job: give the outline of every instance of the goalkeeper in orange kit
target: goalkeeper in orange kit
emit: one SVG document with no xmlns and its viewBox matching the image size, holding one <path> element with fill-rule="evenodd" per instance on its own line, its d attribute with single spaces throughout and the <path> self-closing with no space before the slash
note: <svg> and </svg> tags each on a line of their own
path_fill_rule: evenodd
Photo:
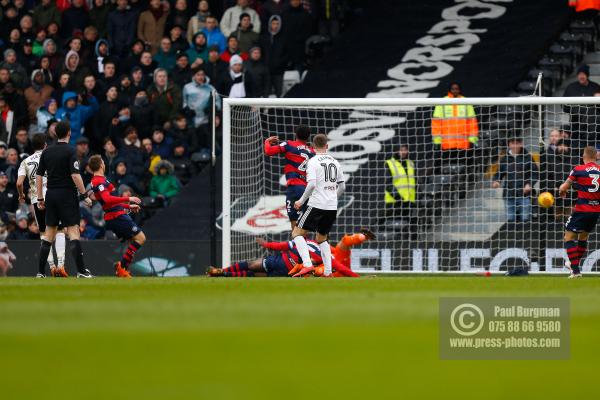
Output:
<svg viewBox="0 0 600 400">
<path fill-rule="evenodd" d="M 358 233 L 344 235 L 334 248 L 332 246 L 332 255 L 335 260 L 344 266 L 349 270 L 351 270 L 351 251 L 352 247 L 359 245 L 368 240 L 374 240 L 376 237 L 374 233 L 367 228 L 361 228 Z M 323 265 L 319 265 L 315 270 L 313 274 L 316 276 L 322 276 L 324 269 Z M 300 268 L 295 271 L 296 267 L 289 271 L 288 275 L 293 276 L 302 266 L 302 264 L 297 264 Z M 335 277 L 342 277 L 347 275 L 334 270 L 333 275 Z"/>
</svg>

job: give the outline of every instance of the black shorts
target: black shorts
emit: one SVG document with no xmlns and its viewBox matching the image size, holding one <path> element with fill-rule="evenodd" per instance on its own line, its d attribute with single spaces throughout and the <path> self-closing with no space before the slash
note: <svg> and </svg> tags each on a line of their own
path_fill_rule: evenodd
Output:
<svg viewBox="0 0 600 400">
<path fill-rule="evenodd" d="M 301 212 L 298 222 L 298 227 L 304 230 L 312 232 L 316 232 L 323 235 L 328 235 L 337 217 L 337 210 L 322 210 L 314 207 L 308 206 L 305 210 Z"/>
<path fill-rule="evenodd" d="M 47 189 L 45 201 L 46 212 L 45 219 L 46 226 L 53 227 L 58 227 L 61 222 L 63 226 L 67 227 L 77 225 L 79 225 L 81 216 L 80 217 L 79 203 L 76 191 L 72 189 L 55 189 Z"/>
<path fill-rule="evenodd" d="M 140 233 L 141 229 L 134 222 L 129 215 L 124 214 L 117 217 L 113 219 L 106 221 L 106 228 L 111 231 L 120 239 L 130 239 Z"/>
<path fill-rule="evenodd" d="M 600 213 L 584 212 L 576 211 L 571 214 L 567 221 L 564 228 L 568 231 L 579 233 L 580 232 L 591 232 L 594 230 L 600 216 Z"/>
<path fill-rule="evenodd" d="M 45 215 L 45 210 L 43 210 L 39 209 L 38 205 L 36 202 L 34 205 L 34 216 L 40 232 L 45 232 L 46 228 Z"/>
</svg>

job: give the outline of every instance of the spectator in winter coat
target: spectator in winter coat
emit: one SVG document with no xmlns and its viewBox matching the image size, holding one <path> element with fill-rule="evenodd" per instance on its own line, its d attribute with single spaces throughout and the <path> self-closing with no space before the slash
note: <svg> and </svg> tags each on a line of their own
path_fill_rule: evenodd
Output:
<svg viewBox="0 0 600 400">
<path fill-rule="evenodd" d="M 10 105 L 10 109 L 14 111 L 14 123 L 18 126 L 28 126 L 28 118 L 27 107 L 25 99 L 23 95 L 18 92 L 13 83 L 9 81 L 4 85 L 3 96 L 4 100 Z"/>
<path fill-rule="evenodd" d="M 89 14 L 84 5 L 84 0 L 72 0 L 71 6 L 66 10 L 65 10 L 62 15 L 61 34 L 63 38 L 68 38 L 77 33 L 81 34 L 90 23 Z"/>
<path fill-rule="evenodd" d="M 16 150 L 18 155 L 24 154 L 33 154 L 33 149 L 29 138 L 27 129 L 24 127 L 22 127 L 17 129 L 16 133 L 9 144 L 9 147 Z M 14 163 L 18 165 L 18 160 Z"/>
<path fill-rule="evenodd" d="M 52 87 L 44 82 L 44 75 L 42 71 L 36 68 L 31 75 L 31 85 L 23 92 L 27 103 L 29 116 L 29 121 L 33 124 L 36 120 L 36 114 L 38 109 L 43 106 L 46 101 L 50 99 L 53 91 Z"/>
<path fill-rule="evenodd" d="M 83 105 L 77 103 L 78 98 L 76 92 L 65 92 L 62 97 L 62 106 L 57 112 L 56 116 L 59 121 L 66 120 L 70 122 L 71 132 L 70 144 L 74 144 L 79 137 L 83 135 L 83 126 L 98 110 L 99 106 L 97 101 L 94 97 L 90 97 L 87 99 L 91 105 L 87 106 Z"/>
<path fill-rule="evenodd" d="M 99 37 L 107 37 L 107 25 L 108 17 L 110 10 L 110 3 L 103 0 L 93 0 L 93 7 L 89 13 L 91 25 L 97 28 L 98 30 Z"/>
<path fill-rule="evenodd" d="M 305 53 L 305 44 L 311 33 L 312 21 L 311 17 L 304 9 L 300 0 L 290 0 L 289 7 L 282 16 L 283 32 L 286 39 L 289 51 L 289 60 L 295 69 L 302 73 L 304 69 Z"/>
<path fill-rule="evenodd" d="M 252 93 L 257 97 L 269 97 L 271 85 L 270 82 L 270 76 L 268 68 L 265 65 L 262 59 L 262 52 L 260 47 L 256 46 L 250 49 L 250 57 L 245 63 L 246 74 L 250 76 L 253 87 L 252 88 Z"/>
<path fill-rule="evenodd" d="M 247 13 L 242 13 L 240 16 L 240 21 L 238 27 L 232 34 L 232 36 L 236 37 L 239 43 L 239 50 L 243 53 L 247 53 L 250 49 L 253 46 L 258 43 L 259 38 L 259 34 L 252 30 L 252 26 L 251 22 L 250 17 Z"/>
<path fill-rule="evenodd" d="M 102 155 L 103 160 L 105 164 L 107 173 L 110 174 L 114 173 L 116 166 L 119 161 L 124 160 L 121 156 L 119 151 L 115 145 L 112 139 L 108 137 L 104 139 L 104 144 L 103 146 L 104 152 Z"/>
<path fill-rule="evenodd" d="M 531 196 L 532 188 L 538 179 L 538 167 L 534 162 L 532 157 L 523 146 L 523 142 L 521 138 L 516 136 L 509 139 L 509 148 L 507 153 L 500 161 L 499 169 L 494 178 L 493 187 L 498 189 L 502 186 L 501 182 L 503 179 L 503 195 L 505 202 L 507 218 L 507 222 L 526 222 L 530 220 L 531 216 Z"/>
<path fill-rule="evenodd" d="M 34 26 L 37 28 L 45 28 L 52 22 L 56 22 L 59 26 L 61 23 L 61 14 L 54 4 L 54 0 L 41 0 L 38 6 L 33 9 L 33 16 Z"/>
<path fill-rule="evenodd" d="M 243 61 L 248 60 L 248 53 L 242 52 L 239 48 L 239 42 L 235 36 L 230 36 L 227 41 L 227 47 L 225 51 L 221 54 L 220 58 L 225 62 L 229 62 L 233 55 L 237 55 L 241 57 Z"/>
<path fill-rule="evenodd" d="M 145 45 L 149 47 L 153 55 L 154 55 L 158 52 L 160 43 L 164 35 L 167 18 L 169 13 L 163 6 L 160 0 L 150 0 L 148 10 L 141 13 L 139 19 L 137 27 L 137 37 L 145 43 Z"/>
<path fill-rule="evenodd" d="M 161 160 L 156 167 L 156 175 L 152 177 L 149 190 L 149 195 L 167 205 L 169 200 L 178 195 L 180 190 L 180 186 L 176 178 L 173 174 L 174 169 L 172 164 L 165 160 Z"/>
<path fill-rule="evenodd" d="M 172 152 L 172 148 L 173 142 L 172 138 L 166 136 L 164 132 L 161 127 L 156 127 L 153 132 L 152 136 L 153 148 L 153 153 L 159 155 L 161 158 L 166 159 L 171 156 Z"/>
<path fill-rule="evenodd" d="M 121 185 L 126 185 L 132 188 L 135 192 L 139 193 L 143 193 L 143 188 L 139 185 L 140 179 L 134 175 L 128 172 L 127 161 L 122 159 L 117 161 L 113 172 L 111 175 L 111 180 L 115 186 L 115 187 L 119 187 Z"/>
<path fill-rule="evenodd" d="M 191 126 L 198 128 L 209 123 L 210 110 L 212 109 L 212 92 L 216 89 L 206 81 L 206 76 L 203 69 L 199 68 L 194 70 L 194 74 L 191 82 L 184 86 L 183 93 L 183 104 L 184 112 L 191 117 Z M 217 97 L 217 109 L 220 110 L 221 106 L 220 97 Z"/>
<path fill-rule="evenodd" d="M 142 71 L 143 76 L 145 84 L 148 85 L 153 81 L 154 72 L 157 67 L 157 63 L 153 59 L 151 53 L 148 51 L 143 51 L 140 57 L 140 60 L 138 66 Z"/>
<path fill-rule="evenodd" d="M 7 240 L 30 240 L 31 236 L 28 227 L 28 218 L 26 213 L 19 211 L 16 219 L 16 226 L 14 230 L 8 234 Z"/>
<path fill-rule="evenodd" d="M 268 27 L 271 17 L 275 15 L 282 15 L 287 5 L 287 0 L 267 0 L 262 4 L 261 22 L 264 27 Z M 263 31 L 265 30 L 263 27 Z"/>
<path fill-rule="evenodd" d="M 152 128 L 156 122 L 154 110 L 150 102 L 146 91 L 142 90 L 136 94 L 131 109 L 131 122 L 133 126 L 137 127 L 140 138 L 149 138 L 152 132 Z"/>
<path fill-rule="evenodd" d="M 57 46 L 54 40 L 49 38 L 44 41 L 43 46 L 43 52 L 44 56 L 48 57 L 49 63 L 49 69 L 53 75 L 57 76 L 62 68 L 63 62 L 63 58 L 61 54 L 57 52 Z"/>
<path fill-rule="evenodd" d="M 104 68 L 105 64 L 109 59 L 110 54 L 109 45 L 108 41 L 104 39 L 100 39 L 96 41 L 94 48 L 94 55 L 89 61 L 92 70 L 96 76 L 104 73 Z"/>
<path fill-rule="evenodd" d="M 255 97 L 252 91 L 253 85 L 251 80 L 252 78 L 243 72 L 243 61 L 241 57 L 237 55 L 233 55 L 230 60 L 230 65 L 228 73 L 225 74 L 220 83 L 219 93 L 224 94 L 232 98 L 238 98 Z"/>
<path fill-rule="evenodd" d="M 175 26 L 180 26 L 182 29 L 182 31 L 187 28 L 190 17 L 190 11 L 188 11 L 188 5 L 187 0 L 175 0 L 174 6 L 169 15 L 167 22 L 167 31 L 169 31 Z"/>
<path fill-rule="evenodd" d="M 248 6 L 248 0 L 237 0 L 237 5 L 234 6 L 227 9 L 223 15 L 220 26 L 221 30 L 225 36 L 228 36 L 236 30 L 240 21 L 240 16 L 244 13 L 249 15 L 253 29 L 256 33 L 260 33 L 261 27 L 260 19 L 256 11 Z"/>
<path fill-rule="evenodd" d="M 33 39 L 26 39 L 24 43 L 21 51 L 18 57 L 18 61 L 24 68 L 28 74 L 28 75 L 38 66 L 39 62 L 38 57 L 33 54 Z"/>
<path fill-rule="evenodd" d="M 169 74 L 175 66 L 176 62 L 176 54 L 172 47 L 171 40 L 166 37 L 161 39 L 160 44 L 160 48 L 157 54 L 153 58 L 156 63 L 158 68 L 164 68 Z"/>
<path fill-rule="evenodd" d="M 185 154 L 188 155 L 196 151 L 199 147 L 197 135 L 195 129 L 190 127 L 187 122 L 186 117 L 182 114 L 178 114 L 171 125 L 171 129 L 168 131 L 168 135 L 172 138 L 174 143 L 178 143 L 183 145 L 185 149 Z M 208 147 L 208 143 L 207 145 L 203 147 Z"/>
<path fill-rule="evenodd" d="M 206 37 L 209 48 L 214 45 L 218 46 L 220 52 L 224 51 L 226 47 L 226 38 L 220 30 L 218 26 L 218 22 L 216 18 L 212 16 L 206 17 L 206 26 L 202 30 Z"/>
<path fill-rule="evenodd" d="M 190 48 L 187 51 L 188 58 L 192 69 L 194 69 L 202 65 L 208 61 L 208 46 L 206 37 L 203 32 L 199 32 L 194 35 Z"/>
<path fill-rule="evenodd" d="M 211 15 L 209 8 L 209 4 L 207 0 L 201 0 L 198 4 L 198 11 L 195 15 L 191 17 L 188 23 L 187 30 L 187 38 L 188 42 L 193 43 L 193 38 L 195 34 L 199 32 L 205 27 L 206 23 L 206 18 Z"/>
<path fill-rule="evenodd" d="M 127 54 L 131 45 L 135 39 L 137 20 L 137 14 L 135 11 L 128 7 L 128 0 L 117 0 L 117 8 L 113 11 L 109 13 L 107 24 L 107 32 L 108 38 L 113 48 L 113 54 L 119 57 L 125 57 Z"/>
<path fill-rule="evenodd" d="M 181 108 L 182 102 L 181 93 L 181 89 L 168 81 L 168 76 L 167 71 L 161 68 L 157 68 L 154 73 L 154 83 L 148 88 L 148 96 L 156 114 L 156 119 L 159 124 L 163 125 L 175 117 Z"/>
<path fill-rule="evenodd" d="M 184 52 L 189 49 L 190 45 L 184 36 L 184 32 L 181 26 L 175 24 L 169 31 L 169 37 L 171 41 L 173 49 L 176 53 Z"/>
<path fill-rule="evenodd" d="M 580 141 L 580 146 L 584 147 L 588 145 L 594 146 L 599 139 L 600 129 L 598 126 L 599 118 L 598 108 L 594 106 L 563 106 L 564 111 L 570 114 L 571 129 L 574 137 Z M 566 87 L 564 94 L 565 97 L 572 97 L 593 96 L 600 92 L 600 84 L 589 80 L 590 70 L 588 65 L 582 65 L 577 72 L 577 81 L 573 82 Z"/>
<path fill-rule="evenodd" d="M 48 127 L 48 121 L 56 118 L 56 113 L 58 109 L 58 104 L 55 99 L 51 98 L 44 102 L 43 106 L 38 109 L 36 113 L 37 127 L 37 132 L 45 132 Z"/>
<path fill-rule="evenodd" d="M 571 210 L 571 206 L 576 196 L 576 192 L 570 191 L 564 199 L 559 196 L 559 187 L 568 177 L 573 166 L 577 164 L 577 157 L 576 153 L 572 151 L 571 145 L 569 140 L 562 139 L 558 130 L 551 130 L 548 147 L 541 152 L 540 159 L 541 168 L 540 175 L 540 192 L 548 191 L 554 195 L 555 201 L 553 209 L 555 218 L 559 220 L 566 216 L 570 215 Z"/>
<path fill-rule="evenodd" d="M 111 129 L 111 125 L 117 126 L 120 122 L 113 119 L 118 119 L 121 117 L 120 113 L 123 108 L 126 108 L 126 104 L 121 103 L 118 99 L 118 90 L 116 85 L 111 85 L 105 93 L 105 100 L 100 104 L 98 112 L 94 115 L 94 132 L 97 134 L 90 138 L 92 139 L 92 148 L 99 148 Z"/>
<path fill-rule="evenodd" d="M 284 37 L 281 31 L 282 26 L 281 17 L 277 15 L 273 15 L 270 19 L 267 34 L 263 36 L 261 41 L 262 47 L 265 51 L 265 55 L 266 65 L 270 74 L 270 81 L 277 97 L 281 97 L 282 93 L 283 79 L 288 60 L 288 48 Z"/>
<path fill-rule="evenodd" d="M 141 143 L 138 137 L 136 127 L 130 126 L 125 129 L 123 138 L 119 146 L 119 151 L 123 158 L 123 159 L 127 160 L 130 173 L 141 179 L 144 175 L 147 157 L 141 147 Z"/>
<path fill-rule="evenodd" d="M 176 67 L 172 70 L 171 75 L 173 83 L 179 87 L 184 87 L 191 79 L 192 75 L 192 71 L 189 64 L 188 55 L 184 52 L 178 54 L 176 58 Z"/>
<path fill-rule="evenodd" d="M 204 63 L 202 67 L 205 71 L 209 82 L 215 87 L 219 87 L 220 83 L 224 76 L 228 71 L 228 64 L 220 59 L 218 47 L 214 46 L 209 48 L 208 62 Z"/>
<path fill-rule="evenodd" d="M 64 61 L 65 67 L 62 72 L 68 72 L 70 76 L 70 82 L 73 88 L 78 91 L 82 88 L 84 78 L 91 72 L 88 67 L 84 65 L 80 62 L 80 58 L 77 52 L 71 49 L 67 54 Z"/>
<path fill-rule="evenodd" d="M 5 68 L 9 71 L 11 80 L 17 88 L 22 89 L 28 84 L 28 76 L 27 72 L 23 66 L 17 62 L 17 55 L 15 50 L 11 49 L 4 50 L 4 60 L 0 64 L 0 68 Z"/>
<path fill-rule="evenodd" d="M 185 153 L 186 153 L 185 145 L 181 142 L 176 142 L 173 148 L 173 153 L 169 160 L 174 166 L 174 175 L 179 181 L 182 185 L 186 185 L 197 172 L 197 169 L 195 165 Z"/>
</svg>

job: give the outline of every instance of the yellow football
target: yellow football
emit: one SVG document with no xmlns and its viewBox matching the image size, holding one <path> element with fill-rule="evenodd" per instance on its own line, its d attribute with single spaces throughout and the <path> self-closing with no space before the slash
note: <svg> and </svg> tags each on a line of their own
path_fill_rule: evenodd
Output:
<svg viewBox="0 0 600 400">
<path fill-rule="evenodd" d="M 538 204 L 543 208 L 550 208 L 554 203 L 554 196 L 549 192 L 544 192 L 539 195 L 538 200 Z"/>
</svg>

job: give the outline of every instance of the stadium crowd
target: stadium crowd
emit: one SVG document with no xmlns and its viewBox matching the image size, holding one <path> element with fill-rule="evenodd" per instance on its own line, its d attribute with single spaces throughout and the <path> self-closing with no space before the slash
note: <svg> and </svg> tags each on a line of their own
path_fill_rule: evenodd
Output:
<svg viewBox="0 0 600 400">
<path fill-rule="evenodd" d="M 0 184 L 0 239 L 36 239 L 39 233 L 28 204 L 30 199 L 20 200 L 15 187 L 20 162 L 32 152 L 30 139 L 34 133 L 45 132 L 52 143 L 56 122 L 68 120 L 72 131 L 71 144 L 76 147 L 84 183 L 89 184 L 92 175 L 86 164 L 92 154 L 101 154 L 105 162 L 108 176 L 121 195 L 135 194 L 144 197 L 145 212 L 136 217 L 141 224 L 156 208 L 167 206 L 180 190 L 209 161 L 212 121 L 219 125 L 220 115 L 211 115 L 213 92 L 218 92 L 216 104 L 220 110 L 220 96 L 241 97 L 281 96 L 285 70 L 295 70 L 301 73 L 305 70 L 307 40 L 313 32 L 336 36 L 346 2 L 342 0 L 78 0 L 1 0 L 0 5 Z M 82 206 L 81 237 L 92 239 L 105 237 L 101 208 L 98 204 L 91 208 Z"/>
</svg>

